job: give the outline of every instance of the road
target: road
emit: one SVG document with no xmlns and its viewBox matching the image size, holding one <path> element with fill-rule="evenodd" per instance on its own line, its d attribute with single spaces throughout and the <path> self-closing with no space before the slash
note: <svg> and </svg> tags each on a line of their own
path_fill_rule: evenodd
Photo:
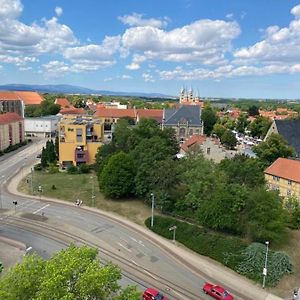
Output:
<svg viewBox="0 0 300 300">
<path fill-rule="evenodd" d="M 201 291 L 201 287 L 206 280 L 221 281 L 234 293 L 236 299 L 279 299 L 274 298 L 263 290 L 259 290 L 248 282 L 241 279 L 238 285 L 233 289 L 233 282 L 237 276 L 228 270 L 220 272 L 220 265 L 209 265 L 203 257 L 196 256 L 166 240 L 157 236 L 148 230 L 121 218 L 93 209 L 86 209 L 73 205 L 47 201 L 21 195 L 14 195 L 6 189 L 9 178 L 18 173 L 21 178 L 36 159 L 36 153 L 40 152 L 41 144 L 35 144 L 0 162 L 0 204 L 2 208 L 0 218 L 0 234 L 7 237 L 24 242 L 27 246 L 31 246 L 42 256 L 47 258 L 53 253 L 67 246 L 72 242 L 78 244 L 85 244 L 99 248 L 100 260 L 104 262 L 110 260 L 120 266 L 123 272 L 124 283 L 133 283 L 143 288 L 147 286 L 154 286 L 162 291 L 171 299 L 211 299 Z M 254 297 L 250 292 L 251 288 L 258 290 Z M 17 207 L 12 203 L 17 201 Z"/>
</svg>

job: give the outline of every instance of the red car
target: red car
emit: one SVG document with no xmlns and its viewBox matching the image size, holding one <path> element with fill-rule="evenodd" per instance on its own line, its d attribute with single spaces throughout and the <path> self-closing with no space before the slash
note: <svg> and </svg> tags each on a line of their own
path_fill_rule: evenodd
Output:
<svg viewBox="0 0 300 300">
<path fill-rule="evenodd" d="M 203 289 L 204 293 L 208 294 L 218 300 L 232 300 L 234 299 L 232 295 L 227 291 L 223 288 L 219 286 L 206 282 L 203 287 Z"/>
<path fill-rule="evenodd" d="M 168 299 L 164 296 L 157 290 L 153 288 L 148 288 L 144 291 L 143 296 L 143 300 L 166 300 Z"/>
</svg>

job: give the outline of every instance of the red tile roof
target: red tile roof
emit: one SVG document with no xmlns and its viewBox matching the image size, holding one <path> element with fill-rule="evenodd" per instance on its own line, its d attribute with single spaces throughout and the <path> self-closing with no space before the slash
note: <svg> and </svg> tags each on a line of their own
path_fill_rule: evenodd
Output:
<svg viewBox="0 0 300 300">
<path fill-rule="evenodd" d="M 0 115 L 0 124 L 6 124 L 21 121 L 19 120 L 23 120 L 24 119 L 17 114 L 18 113 L 12 112 L 7 112 L 9 113 L 1 114 Z"/>
<path fill-rule="evenodd" d="M 100 108 L 99 110 L 98 108 L 94 114 L 94 116 L 101 117 L 111 118 L 115 118 L 128 117 L 135 118 L 135 109 L 123 109 L 105 108 Z"/>
<path fill-rule="evenodd" d="M 24 91 L 15 91 L 14 93 L 19 96 L 22 101 L 23 99 L 24 104 L 27 105 L 37 105 L 41 104 L 41 103 L 44 99 L 41 95 L 36 92 Z"/>
<path fill-rule="evenodd" d="M 62 114 L 74 114 L 83 115 L 85 114 L 85 110 L 82 108 L 78 108 L 72 107 L 70 108 L 65 108 L 61 109 L 59 113 Z"/>
<path fill-rule="evenodd" d="M 149 118 L 154 119 L 160 123 L 162 122 L 163 116 L 163 110 L 161 109 L 137 109 L 136 112 L 140 119 L 143 118 Z"/>
<path fill-rule="evenodd" d="M 56 98 L 55 102 L 53 103 L 60 105 L 62 109 L 63 108 L 73 108 L 73 104 L 72 106 L 71 103 L 67 100 L 69 99 L 63 98 Z"/>
<path fill-rule="evenodd" d="M 196 144 L 201 145 L 208 139 L 211 139 L 216 145 L 220 145 L 220 143 L 218 139 L 216 138 L 210 138 L 205 135 L 193 135 L 182 144 L 179 146 L 186 152 L 188 152 L 190 147 Z"/>
<path fill-rule="evenodd" d="M 7 91 L 1 91 L 0 94 L 0 100 L 21 100 L 19 96 L 13 92 Z"/>
<path fill-rule="evenodd" d="M 299 183 L 300 183 L 300 162 L 299 160 L 295 160 L 283 158 L 278 158 L 275 162 L 264 171 L 267 174 L 279 177 Z"/>
</svg>

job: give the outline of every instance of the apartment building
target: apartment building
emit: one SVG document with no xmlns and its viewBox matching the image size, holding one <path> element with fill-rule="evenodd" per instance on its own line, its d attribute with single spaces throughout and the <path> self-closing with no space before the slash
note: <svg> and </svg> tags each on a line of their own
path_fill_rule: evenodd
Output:
<svg viewBox="0 0 300 300">
<path fill-rule="evenodd" d="M 291 197 L 291 196 L 295 197 L 300 200 L 300 161 L 291 159 L 282 158 L 278 158 L 275 162 L 264 171 L 266 181 L 267 185 L 270 190 L 278 190 L 280 195 L 285 198 Z"/>
<path fill-rule="evenodd" d="M 0 114 L 0 151 L 1 151 L 13 145 L 18 144 L 24 141 L 24 120 L 17 113 L 13 112 L 9 112 L 4 114 Z"/>
<path fill-rule="evenodd" d="M 104 130 L 104 123 L 98 118 L 87 116 L 79 116 L 69 115 L 62 118 L 59 123 L 59 162 L 61 167 L 65 168 L 72 165 L 77 166 L 81 164 L 91 164 L 95 163 L 95 156 L 99 147 L 103 146 Z"/>
</svg>

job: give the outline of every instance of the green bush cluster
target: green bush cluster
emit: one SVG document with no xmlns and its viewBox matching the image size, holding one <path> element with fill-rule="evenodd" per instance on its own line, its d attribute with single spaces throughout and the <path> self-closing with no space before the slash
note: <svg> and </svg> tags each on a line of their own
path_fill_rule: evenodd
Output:
<svg viewBox="0 0 300 300">
<path fill-rule="evenodd" d="M 78 166 L 73 166 L 73 165 L 68 167 L 67 170 L 68 173 L 71 174 L 85 174 L 89 173 L 91 169 L 89 165 L 83 164 L 82 164 L 77 167 Z"/>
<path fill-rule="evenodd" d="M 155 216 L 154 221 L 154 227 L 150 227 L 151 217 L 145 221 L 146 226 L 158 234 L 168 239 L 172 239 L 172 231 L 168 231 L 170 227 L 176 225 L 176 240 L 197 253 L 211 258 L 219 262 L 237 272 L 257 282 L 262 282 L 262 272 L 265 262 L 266 246 L 260 243 L 253 243 L 249 245 L 243 240 L 237 237 L 217 233 L 195 225 L 179 221 L 170 217 Z M 285 274 L 293 273 L 293 266 L 288 255 L 283 252 L 279 252 L 269 251 L 267 268 L 268 270 L 268 275 L 266 278 L 266 286 L 275 286 Z"/>
</svg>

